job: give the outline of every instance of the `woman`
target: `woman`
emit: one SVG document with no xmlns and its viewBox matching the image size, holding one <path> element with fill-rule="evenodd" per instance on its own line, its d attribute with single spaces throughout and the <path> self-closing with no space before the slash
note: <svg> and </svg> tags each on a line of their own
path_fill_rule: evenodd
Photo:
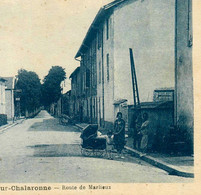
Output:
<svg viewBox="0 0 201 195">
<path fill-rule="evenodd" d="M 114 135 L 113 142 L 114 140 L 114 145 L 118 153 L 121 157 L 121 158 L 125 158 L 121 155 L 121 153 L 124 147 L 125 143 L 125 122 L 122 118 L 122 114 L 123 113 L 119 112 L 117 114 L 117 119 L 114 124 Z"/>
<path fill-rule="evenodd" d="M 142 136 L 140 150 L 141 148 L 141 151 L 145 153 L 147 151 L 148 147 L 148 143 L 149 139 L 148 141 L 150 130 L 150 121 L 148 120 L 149 118 L 147 113 L 144 113 L 143 116 L 143 121 L 140 131 L 140 133 Z"/>
<path fill-rule="evenodd" d="M 138 111 L 134 113 L 131 123 L 130 127 L 133 131 L 132 130 L 133 146 L 134 149 L 138 148 L 139 149 L 140 147 L 141 137 L 140 133 L 139 135 L 138 133 L 140 130 L 142 122 L 141 115 L 139 111 Z"/>
</svg>

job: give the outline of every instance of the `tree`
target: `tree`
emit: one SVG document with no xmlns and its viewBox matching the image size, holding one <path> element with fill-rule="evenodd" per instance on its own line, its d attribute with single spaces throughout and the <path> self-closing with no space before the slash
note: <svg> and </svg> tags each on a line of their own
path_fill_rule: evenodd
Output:
<svg viewBox="0 0 201 195">
<path fill-rule="evenodd" d="M 38 76 L 35 72 L 24 70 L 26 69 L 20 69 L 18 72 L 16 87 L 16 89 L 20 90 L 21 91 L 20 96 L 20 104 L 21 110 L 25 113 L 26 111 L 31 112 L 40 107 L 41 89 L 41 85 L 40 80 Z"/>
<path fill-rule="evenodd" d="M 59 66 L 51 66 L 53 67 L 49 70 L 48 75 L 46 75 L 43 81 L 42 88 L 42 98 L 41 100 L 43 104 L 45 107 L 49 106 L 53 103 L 57 102 L 58 100 L 61 96 L 61 89 L 62 91 L 61 85 L 60 87 L 62 81 L 65 80 L 66 76 L 65 69 Z"/>
</svg>

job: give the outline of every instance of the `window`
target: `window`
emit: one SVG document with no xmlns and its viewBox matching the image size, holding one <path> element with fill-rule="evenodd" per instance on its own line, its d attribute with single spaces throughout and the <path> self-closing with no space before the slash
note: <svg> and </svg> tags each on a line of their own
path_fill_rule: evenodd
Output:
<svg viewBox="0 0 201 195">
<path fill-rule="evenodd" d="M 109 81 L 109 54 L 107 54 L 107 81 Z"/>
<path fill-rule="evenodd" d="M 99 85 L 101 82 L 101 63 L 99 61 Z"/>
<path fill-rule="evenodd" d="M 92 55 L 91 59 L 92 57 L 91 64 L 91 84 L 93 88 L 94 82 L 94 60 Z"/>
<path fill-rule="evenodd" d="M 82 92 L 86 91 L 85 90 L 85 74 L 83 74 L 82 77 Z"/>
<path fill-rule="evenodd" d="M 85 92 L 86 82 L 86 75 L 85 71 L 86 63 L 86 56 L 84 53 L 83 58 L 84 59 L 80 62 L 83 63 L 81 65 L 82 79 L 82 88 L 83 92 L 82 90 L 83 94 Z"/>
<path fill-rule="evenodd" d="M 86 74 L 86 87 L 90 87 L 90 71 L 87 67 Z"/>
<path fill-rule="evenodd" d="M 98 48 L 99 50 L 102 44 L 102 30 L 99 30 L 98 33 Z"/>
<path fill-rule="evenodd" d="M 106 38 L 108 41 L 109 37 L 109 18 L 107 18 L 106 21 Z"/>
</svg>

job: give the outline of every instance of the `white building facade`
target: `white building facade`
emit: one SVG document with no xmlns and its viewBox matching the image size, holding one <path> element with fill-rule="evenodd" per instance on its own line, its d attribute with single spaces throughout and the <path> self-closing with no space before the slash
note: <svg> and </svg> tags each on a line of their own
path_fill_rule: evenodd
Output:
<svg viewBox="0 0 201 195">
<path fill-rule="evenodd" d="M 15 81 L 15 77 L 4 77 L 5 81 L 6 79 L 5 86 L 6 84 L 5 95 L 6 107 L 6 111 L 7 119 L 9 120 L 13 120 L 14 118 L 15 111 L 14 100 L 14 89 Z"/>
<path fill-rule="evenodd" d="M 5 82 L 6 80 L 5 79 L 0 77 L 0 114 L 6 114 L 6 106 L 5 91 Z"/>
<path fill-rule="evenodd" d="M 96 48 L 95 53 L 96 59 L 96 63 L 95 67 L 97 72 L 97 92 L 96 96 L 97 102 L 96 106 L 97 121 L 102 127 L 110 126 L 114 121 L 118 108 L 115 104 L 115 102 L 127 99 L 127 104 L 133 104 L 133 98 L 129 48 L 133 48 L 138 85 L 140 100 L 142 102 L 146 102 L 153 101 L 153 93 L 156 88 L 165 88 L 174 87 L 174 66 L 175 52 L 174 48 L 175 28 L 175 0 L 165 1 L 167 0 L 143 0 L 117 0 L 101 8 L 90 27 L 86 36 L 82 44 L 75 57 L 76 58 L 81 57 L 81 67 L 83 56 L 91 49 L 92 41 L 96 41 Z"/>
<path fill-rule="evenodd" d="M 182 131 L 186 132 L 186 136 L 189 140 L 188 141 L 191 147 L 191 152 L 193 152 L 194 134 L 194 108 L 193 85 L 193 67 L 192 58 L 193 40 L 192 17 L 192 0 L 176 0 L 177 11 L 176 20 L 176 30 L 175 53 L 176 59 L 175 74 L 175 87 L 176 91 L 175 96 L 176 96 L 175 101 L 175 121 L 177 125 Z"/>
</svg>

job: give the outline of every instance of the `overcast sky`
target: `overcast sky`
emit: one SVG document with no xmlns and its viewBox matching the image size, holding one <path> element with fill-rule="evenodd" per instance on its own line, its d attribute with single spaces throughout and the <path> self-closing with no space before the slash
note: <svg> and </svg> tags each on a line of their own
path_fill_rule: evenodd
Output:
<svg viewBox="0 0 201 195">
<path fill-rule="evenodd" d="M 26 0 L 0 0 L 0 69 L 1 71 L 0 76 L 13 76 L 17 74 L 17 70 L 21 68 L 34 71 L 38 74 L 41 79 L 47 74 L 51 66 L 58 65 L 64 67 L 68 77 L 79 64 L 78 62 L 74 60 L 74 57 L 81 44 L 84 37 L 89 27 L 100 7 L 112 1 L 113 0 L 32 0 L 34 1 Z"/>
</svg>

